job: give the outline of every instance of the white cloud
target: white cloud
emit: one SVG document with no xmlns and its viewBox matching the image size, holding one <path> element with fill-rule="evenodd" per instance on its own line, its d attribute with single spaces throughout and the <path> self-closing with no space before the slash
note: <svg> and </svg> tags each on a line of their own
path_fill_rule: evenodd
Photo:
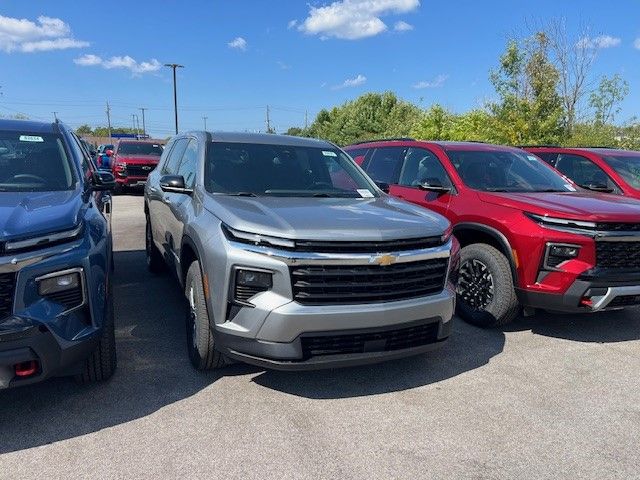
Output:
<svg viewBox="0 0 640 480">
<path fill-rule="evenodd" d="M 621 44 L 621 39 L 617 37 L 613 37 L 609 35 L 601 35 L 593 38 L 589 37 L 584 37 L 579 40 L 576 46 L 580 48 L 589 48 L 602 49 L 615 47 Z"/>
<path fill-rule="evenodd" d="M 432 80 L 428 81 L 421 81 L 413 85 L 414 90 L 415 89 L 438 88 L 443 86 L 446 81 L 450 76 L 445 74 L 441 74 L 437 76 Z"/>
<path fill-rule="evenodd" d="M 113 56 L 108 59 L 103 59 L 97 55 L 87 54 L 73 60 L 75 64 L 82 66 L 100 66 L 105 69 L 128 69 L 133 75 L 140 75 L 145 73 L 156 72 L 162 68 L 162 64 L 156 59 L 152 59 L 148 61 L 138 62 L 130 56 Z"/>
<path fill-rule="evenodd" d="M 355 87 L 362 85 L 367 82 L 367 78 L 363 75 L 359 73 L 356 77 L 345 80 L 342 84 L 331 87 L 335 90 L 346 88 Z"/>
<path fill-rule="evenodd" d="M 0 15 L 0 50 L 7 52 L 18 51 L 28 53 L 40 51 L 60 50 L 74 48 L 80 48 L 88 46 L 88 42 L 74 39 L 70 28 L 65 22 L 58 18 L 39 16 L 35 22 L 30 20 L 7 17 Z"/>
<path fill-rule="evenodd" d="M 308 35 L 321 35 L 322 38 L 333 37 L 341 39 L 353 40 L 377 35 L 387 30 L 387 25 L 379 18 L 386 15 L 406 13 L 414 10 L 420 6 L 420 0 L 339 0 L 327 5 L 319 7 L 310 6 L 309 16 L 297 28 Z"/>
<path fill-rule="evenodd" d="M 287 70 L 291 69 L 291 66 L 282 61 L 276 61 L 277 65 L 283 70 Z"/>
<path fill-rule="evenodd" d="M 398 32 L 403 32 L 410 31 L 414 29 L 413 25 L 403 21 L 397 21 L 394 26 L 394 30 Z"/>
<path fill-rule="evenodd" d="M 290 21 L 289 20 L 287 27 L 289 29 L 291 29 L 297 26 L 298 22 L 298 20 L 294 19 Z"/>
<path fill-rule="evenodd" d="M 640 50 L 640 37 L 638 38 L 636 38 L 633 45 L 635 46 L 633 47 L 639 50 Z"/>
<path fill-rule="evenodd" d="M 236 37 L 236 38 L 229 42 L 228 43 L 229 48 L 236 49 L 243 51 L 246 51 L 248 45 L 246 40 L 242 37 Z"/>
</svg>

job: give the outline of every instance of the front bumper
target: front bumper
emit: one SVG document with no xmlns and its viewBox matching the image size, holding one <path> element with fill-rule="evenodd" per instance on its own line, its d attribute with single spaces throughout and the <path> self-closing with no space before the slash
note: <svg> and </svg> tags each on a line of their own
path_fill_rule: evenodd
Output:
<svg viewBox="0 0 640 480">
<path fill-rule="evenodd" d="M 72 341 L 67 341 L 54 334 L 42 323 L 30 320 L 31 326 L 25 328 L 20 331 L 0 334 L 0 389 L 26 385 L 39 382 L 55 375 L 76 373 L 75 367 L 80 365 L 82 361 L 86 359 L 97 346 L 99 339 L 97 332 L 80 340 Z M 14 365 L 29 361 L 37 361 L 38 369 L 36 373 L 25 378 L 15 376 Z M 22 323 L 27 321 L 22 319 Z"/>
<path fill-rule="evenodd" d="M 530 307 L 569 313 L 586 313 L 612 309 L 617 309 L 640 305 L 640 272 L 612 272 L 604 270 L 593 269 L 580 275 L 570 286 L 564 294 L 551 294 L 528 291 L 524 289 L 515 289 L 521 304 Z"/>
</svg>

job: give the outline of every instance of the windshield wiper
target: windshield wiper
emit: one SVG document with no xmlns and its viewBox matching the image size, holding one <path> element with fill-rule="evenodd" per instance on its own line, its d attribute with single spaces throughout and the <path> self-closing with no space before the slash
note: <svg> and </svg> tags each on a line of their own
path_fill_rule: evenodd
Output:
<svg viewBox="0 0 640 480">
<path fill-rule="evenodd" d="M 232 196 L 251 197 L 255 197 L 259 196 L 252 192 L 232 192 L 228 193 L 220 193 L 223 195 Z"/>
</svg>

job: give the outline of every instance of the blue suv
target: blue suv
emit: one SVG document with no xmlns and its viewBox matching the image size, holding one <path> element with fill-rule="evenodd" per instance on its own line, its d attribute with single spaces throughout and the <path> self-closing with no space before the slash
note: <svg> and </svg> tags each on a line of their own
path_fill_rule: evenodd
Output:
<svg viewBox="0 0 640 480">
<path fill-rule="evenodd" d="M 113 265 L 110 222 L 111 198 L 109 192 L 115 185 L 112 173 L 98 171 L 76 135 L 62 123 L 0 120 L 0 389 L 38 382 L 52 376 L 74 375 L 80 383 L 109 379 L 116 367 L 116 357 L 111 289 Z"/>
</svg>

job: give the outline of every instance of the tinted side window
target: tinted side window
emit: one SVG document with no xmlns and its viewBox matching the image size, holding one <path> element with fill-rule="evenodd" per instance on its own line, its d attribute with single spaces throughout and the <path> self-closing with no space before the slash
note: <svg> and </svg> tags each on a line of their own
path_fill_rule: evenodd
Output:
<svg viewBox="0 0 640 480">
<path fill-rule="evenodd" d="M 185 187 L 191 189 L 192 189 L 195 183 L 195 179 L 198 157 L 198 143 L 193 139 L 189 141 L 184 153 L 176 174 L 184 177 Z"/>
<path fill-rule="evenodd" d="M 537 156 L 540 158 L 550 165 L 554 166 L 555 168 L 559 154 L 557 153 L 543 152 L 536 152 L 533 154 Z"/>
<path fill-rule="evenodd" d="M 559 171 L 579 185 L 604 185 L 613 189 L 617 189 L 617 187 L 603 170 L 588 159 L 579 155 L 565 154 L 560 154 L 558 158 L 555 166 Z"/>
<path fill-rule="evenodd" d="M 405 147 L 384 147 L 376 149 L 367 164 L 366 171 L 374 181 L 392 184 L 397 184 Z"/>
<path fill-rule="evenodd" d="M 450 179 L 441 163 L 433 153 L 423 148 L 409 148 L 406 153 L 400 177 L 399 184 L 406 186 L 416 187 L 423 183 L 428 183 L 432 185 L 440 185 L 451 188 L 452 186 Z"/>
<path fill-rule="evenodd" d="M 72 141 L 70 147 L 75 150 L 76 154 L 80 158 L 83 177 L 86 181 L 90 179 L 92 175 L 92 165 L 91 160 L 88 153 L 81 144 L 81 143 L 77 136 L 73 133 L 70 134 Z"/>
<path fill-rule="evenodd" d="M 176 174 L 178 166 L 179 161 L 180 161 L 187 146 L 188 139 L 183 138 L 179 138 L 175 143 L 164 165 L 161 174 Z"/>
</svg>

